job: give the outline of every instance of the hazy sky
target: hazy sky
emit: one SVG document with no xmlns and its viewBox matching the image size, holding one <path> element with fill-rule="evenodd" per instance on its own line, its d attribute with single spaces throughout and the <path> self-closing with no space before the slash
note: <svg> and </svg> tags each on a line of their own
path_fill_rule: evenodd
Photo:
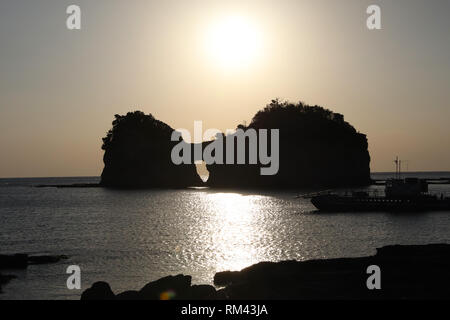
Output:
<svg viewBox="0 0 450 320">
<path fill-rule="evenodd" d="M 175 128 L 193 128 L 193 120 L 203 120 L 204 128 L 233 128 L 244 121 L 249 122 L 255 113 L 276 97 L 320 105 L 345 115 L 345 119 L 368 136 L 372 171 L 394 171 L 393 159 L 397 155 L 409 162 L 409 170 L 450 170 L 450 18 L 450 0 L 418 1 L 408 0 L 374 1 L 355 0 L 339 1 L 285 1 L 235 1 L 189 0 L 161 1 L 0 0 L 0 177 L 62 176 L 99 175 L 103 167 L 101 141 L 116 114 L 138 109 L 153 115 Z M 369 31 L 366 26 L 366 8 L 371 4 L 381 5 L 382 30 Z M 71 4 L 79 4 L 82 14 L 82 30 L 66 29 L 66 7 Z M 231 47 L 239 37 L 242 51 Z M 237 55 L 234 60 L 217 50 L 229 50 L 229 55 Z M 258 40 L 253 43 L 244 37 L 253 35 Z M 227 27 L 236 16 L 239 23 Z"/>
</svg>

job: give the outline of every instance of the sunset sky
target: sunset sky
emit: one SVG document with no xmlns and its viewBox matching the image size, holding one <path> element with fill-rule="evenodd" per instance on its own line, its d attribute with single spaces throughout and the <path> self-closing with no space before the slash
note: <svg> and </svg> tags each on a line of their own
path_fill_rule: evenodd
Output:
<svg viewBox="0 0 450 320">
<path fill-rule="evenodd" d="M 394 171 L 394 156 L 409 160 L 409 171 L 450 171 L 450 18 L 450 0 L 421 1 L 411 0 L 370 1 L 360 0 L 227 1 L 197 0 L 122 1 L 4 0 L 0 4 L 0 177 L 99 176 L 103 167 L 101 139 L 110 127 L 114 115 L 138 109 L 149 113 L 173 127 L 192 129 L 194 120 L 202 120 L 204 128 L 228 129 L 249 120 L 273 98 L 317 104 L 342 114 L 357 130 L 368 135 L 372 171 Z M 371 3 L 381 6 L 382 30 L 368 30 L 366 9 Z M 81 6 L 81 30 L 68 30 L 66 9 L 71 3 Z"/>
</svg>

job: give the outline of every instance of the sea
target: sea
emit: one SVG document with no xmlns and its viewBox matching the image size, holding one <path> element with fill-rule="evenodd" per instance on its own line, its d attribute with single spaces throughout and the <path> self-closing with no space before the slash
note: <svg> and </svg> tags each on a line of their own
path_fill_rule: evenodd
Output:
<svg viewBox="0 0 450 320">
<path fill-rule="evenodd" d="M 32 255 L 65 255 L 69 258 L 53 264 L 29 266 L 26 270 L 2 270 L 2 274 L 13 274 L 18 277 L 3 287 L 0 299 L 80 299 L 81 292 L 97 281 L 107 281 L 115 293 L 127 290 L 140 290 L 146 283 L 168 275 L 184 274 L 191 275 L 193 284 L 212 284 L 215 272 L 230 270 L 239 270 L 262 261 L 303 260 L 374 255 L 378 247 L 396 244 L 450 243 L 450 212 L 396 213 L 381 212 L 367 213 L 319 213 L 303 195 L 321 190 L 291 190 L 275 191 L 192 188 L 177 190 L 162 189 L 146 190 L 112 190 L 101 188 L 37 188 L 38 185 L 55 185 L 99 182 L 99 177 L 77 177 L 73 178 L 32 178 L 0 179 L 0 254 L 26 253 Z M 81 273 L 81 289 L 67 289 L 68 267 L 73 265 L 79 266 Z M 450 172 L 403 173 L 404 177 L 438 178 L 450 176 Z M 450 196 L 450 185 L 430 185 L 430 192 Z M 394 173 L 373 173 L 373 179 L 393 178 Z M 369 191 L 383 192 L 383 186 L 369 186 Z M 341 189 L 335 191 L 346 192 L 351 190 Z"/>
</svg>

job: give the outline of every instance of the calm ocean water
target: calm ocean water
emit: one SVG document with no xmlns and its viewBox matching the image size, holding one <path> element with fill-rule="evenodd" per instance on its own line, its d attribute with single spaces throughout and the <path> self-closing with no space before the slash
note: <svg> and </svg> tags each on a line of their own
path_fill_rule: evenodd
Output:
<svg viewBox="0 0 450 320">
<path fill-rule="evenodd" d="M 317 213 L 308 199 L 296 198 L 300 191 L 227 191 L 206 189 L 122 191 L 95 188 L 65 189 L 32 187 L 41 184 L 97 183 L 98 178 L 38 178 L 32 179 L 0 179 L 0 253 L 59 254 L 68 255 L 69 259 L 56 264 L 33 266 L 24 271 L 2 271 L 19 276 L 4 288 L 5 293 L 0 295 L 0 299 L 78 299 L 82 291 L 72 291 L 66 288 L 66 267 L 73 264 L 81 266 L 83 291 L 98 279 L 108 281 L 116 293 L 130 289 L 139 289 L 148 282 L 167 275 L 181 273 L 193 275 L 193 283 L 211 283 L 215 272 L 227 270 L 239 270 L 256 262 L 295 259 L 346 257 L 374 254 L 376 247 L 392 244 L 450 243 L 450 213 L 444 212 L 409 214 L 374 213 L 331 214 Z M 450 194 L 450 185 L 435 185 L 430 188 L 433 192 Z M 409 175 L 425 177 L 449 177 L 450 173 L 422 173 Z M 373 174 L 374 178 L 392 177 L 392 173 L 384 174 Z M 370 188 L 383 190 L 382 186 Z"/>
</svg>

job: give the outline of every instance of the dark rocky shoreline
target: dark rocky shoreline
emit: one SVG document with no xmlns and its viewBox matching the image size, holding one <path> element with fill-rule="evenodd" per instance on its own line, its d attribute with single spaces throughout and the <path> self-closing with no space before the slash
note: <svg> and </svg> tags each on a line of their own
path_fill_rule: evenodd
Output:
<svg viewBox="0 0 450 320">
<path fill-rule="evenodd" d="M 300 261 L 264 262 L 253 265 L 240 271 L 233 272 L 229 271 L 216 273 L 214 283 L 222 288 L 218 290 L 211 285 L 191 285 L 191 277 L 186 275 L 169 276 L 149 283 L 138 291 L 126 291 L 115 295 L 107 282 L 96 282 L 90 288 L 84 291 L 81 300 L 156 300 L 160 299 L 189 300 L 234 300 L 325 299 L 450 299 L 450 244 L 433 244 L 431 245 L 403 246 L 388 246 L 378 249 L 375 255 L 366 257 Z M 372 265 L 380 266 L 381 273 L 381 290 L 369 290 L 366 283 L 371 274 L 367 274 L 367 268 Z"/>
<path fill-rule="evenodd" d="M 16 254 L 6 255 L 0 254 L 0 269 L 26 269 L 29 265 L 42 264 L 46 264 L 59 262 L 61 260 L 68 259 L 68 257 L 64 255 L 36 255 L 20 254 Z"/>
<path fill-rule="evenodd" d="M 18 269 L 16 270 L 26 269 L 30 265 L 57 263 L 61 260 L 68 259 L 68 257 L 64 255 L 47 255 L 31 256 L 27 254 L 14 254 L 8 255 L 0 254 L 0 270 L 4 269 L 13 270 Z M 6 284 L 17 276 L 13 275 L 4 275 L 0 272 L 0 293 L 2 293 L 2 286 Z"/>
</svg>

